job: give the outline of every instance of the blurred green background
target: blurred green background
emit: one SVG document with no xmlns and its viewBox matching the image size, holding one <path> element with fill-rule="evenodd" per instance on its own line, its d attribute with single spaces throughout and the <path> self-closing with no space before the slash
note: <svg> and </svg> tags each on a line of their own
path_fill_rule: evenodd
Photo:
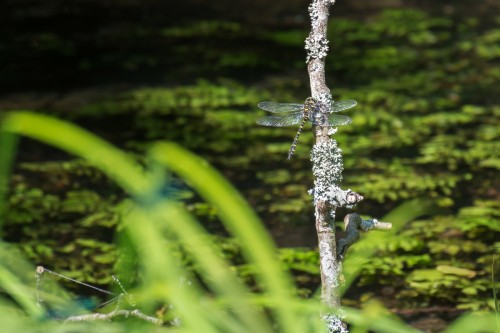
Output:
<svg viewBox="0 0 500 333">
<path fill-rule="evenodd" d="M 313 186 L 308 153 L 314 139 L 310 130 L 303 133 L 292 161 L 285 159 L 297 128 L 259 128 L 254 121 L 265 113 L 255 108 L 258 101 L 301 102 L 310 94 L 303 42 L 309 31 L 306 1 L 158 1 L 35 1 L 19 0 L 0 3 L 0 111 L 28 109 L 72 121 L 139 157 L 152 142 L 162 140 L 174 141 L 205 158 L 226 176 L 260 215 L 279 247 L 281 261 L 292 271 L 304 297 L 310 296 L 320 284 L 312 201 L 306 191 Z M 500 275 L 499 264 L 493 265 L 493 255 L 500 252 L 499 144 L 500 88 L 500 6 L 494 1 L 339 1 L 332 7 L 329 28 L 330 52 L 326 60 L 327 81 L 335 99 L 356 99 L 359 105 L 347 114 L 354 120 L 334 135 L 344 153 L 344 189 L 350 188 L 366 197 L 355 210 L 364 216 L 379 218 L 410 199 L 429 198 L 440 208 L 437 213 L 407 224 L 397 239 L 380 245 L 379 254 L 363 267 L 360 277 L 345 296 L 344 303 L 355 306 L 375 298 L 413 325 L 428 330 L 442 327 L 465 311 L 494 309 L 492 274 Z M 120 259 L 113 241 L 120 222 L 118 209 L 127 195 L 90 164 L 30 139 L 22 139 L 11 183 L 3 235 L 33 261 L 90 283 L 107 286 Z M 202 201 L 183 181 L 177 180 L 167 196 L 178 197 L 211 231 L 242 278 L 251 283 L 251 268 L 241 263 L 240 247 L 219 223 L 216 208 Z M 340 210 L 336 216 L 340 222 L 348 211 Z"/>
</svg>

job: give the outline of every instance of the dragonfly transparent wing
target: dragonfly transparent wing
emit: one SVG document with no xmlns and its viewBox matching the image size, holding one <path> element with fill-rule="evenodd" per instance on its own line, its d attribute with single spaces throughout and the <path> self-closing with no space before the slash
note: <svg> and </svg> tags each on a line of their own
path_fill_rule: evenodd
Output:
<svg viewBox="0 0 500 333">
<path fill-rule="evenodd" d="M 357 102 L 353 100 L 345 100 L 343 101 L 333 102 L 332 105 L 331 112 L 338 112 L 349 109 L 357 105 Z"/>
<path fill-rule="evenodd" d="M 303 110 L 303 104 L 293 103 L 278 103 L 266 101 L 262 102 L 260 102 L 257 106 L 261 109 L 269 112 L 276 113 L 282 113 L 295 111 L 299 111 Z"/>
<path fill-rule="evenodd" d="M 329 114 L 322 114 L 318 117 L 314 118 L 313 123 L 318 126 L 326 126 L 333 127 L 350 124 L 353 120 L 351 118 L 343 115 Z"/>
<path fill-rule="evenodd" d="M 302 121 L 303 115 L 303 111 L 297 111 L 281 116 L 271 116 L 263 117 L 257 120 L 257 124 L 265 126 L 282 127 L 294 125 L 298 124 Z"/>
</svg>

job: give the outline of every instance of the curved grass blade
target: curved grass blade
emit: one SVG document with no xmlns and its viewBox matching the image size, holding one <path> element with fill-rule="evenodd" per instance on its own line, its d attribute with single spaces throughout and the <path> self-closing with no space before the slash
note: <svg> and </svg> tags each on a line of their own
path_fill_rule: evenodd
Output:
<svg viewBox="0 0 500 333">
<path fill-rule="evenodd" d="M 43 318 L 43 309 L 37 306 L 34 288 L 29 286 L 34 270 L 28 263 L 23 260 L 19 254 L 11 250 L 3 241 L 0 245 L 0 283 L 1 289 L 6 291 L 21 307 L 27 313 L 32 317 L 38 319 Z"/>
<path fill-rule="evenodd" d="M 158 222 L 158 226 L 165 226 L 169 232 L 174 232 L 186 246 L 186 249 L 193 254 L 194 258 L 205 272 L 207 276 L 202 276 L 205 282 L 216 294 L 223 303 L 233 312 L 237 315 L 241 322 L 245 324 L 249 331 L 273 332 L 267 320 L 258 312 L 250 299 L 250 291 L 244 286 L 243 286 L 229 266 L 218 254 L 212 243 L 208 241 L 209 235 L 185 209 L 175 203 L 159 202 L 158 206 L 148 208 L 149 211 L 153 211 L 155 218 Z"/>
<path fill-rule="evenodd" d="M 18 139 L 17 135 L 8 132 L 0 131 L 0 237 L 2 234 L 1 227 L 3 223 L 4 217 L 4 213 L 6 202 L 6 197 L 8 190 L 8 185 L 10 177 L 11 171 L 12 166 Z"/>
<path fill-rule="evenodd" d="M 158 226 L 159 221 L 157 209 L 145 210 L 138 208 L 132 209 L 125 217 L 125 230 L 136 247 L 143 267 L 145 284 L 155 298 L 159 298 L 174 306 L 184 326 L 189 330 L 193 331 L 217 333 L 233 326 L 233 319 L 225 315 L 214 301 L 206 296 L 201 287 L 195 280 L 189 279 L 189 274 L 184 267 L 180 266 L 177 257 L 164 249 L 166 240 Z M 188 279 L 190 284 L 182 283 Z M 182 219 L 176 222 L 183 223 Z"/>
<path fill-rule="evenodd" d="M 103 171 L 141 202 L 148 202 L 143 198 L 149 198 L 152 193 L 157 194 L 157 185 L 148 175 L 132 158 L 101 139 L 74 125 L 43 115 L 20 111 L 10 113 L 4 118 L 1 127 L 4 132 L 21 134 L 54 146 L 87 159 Z M 129 229 L 136 246 L 142 255 L 143 262 L 153 287 L 159 283 L 154 281 L 162 281 L 179 282 L 185 274 L 180 268 L 176 269 L 177 259 L 164 251 L 164 240 L 161 236 L 161 232 L 146 218 L 137 223 L 126 224 Z M 173 288 L 160 294 L 173 301 L 174 306 L 193 323 L 197 323 L 198 331 L 215 333 L 219 330 L 212 330 L 213 325 L 209 325 L 212 317 L 223 321 L 219 312 L 199 306 L 202 293 L 201 289 L 193 286 L 189 288 Z M 159 287 L 160 292 L 166 287 Z"/>
<path fill-rule="evenodd" d="M 148 179 L 148 174 L 131 158 L 108 143 L 74 125 L 45 116 L 27 112 L 16 112 L 8 115 L 2 125 L 3 130 L 24 135 L 47 143 L 90 160 L 95 166 L 103 170 L 108 176 L 116 181 L 137 198 L 139 202 L 160 202 L 157 200 L 144 200 L 158 194 L 157 189 L 159 185 L 155 183 L 155 179 Z M 161 276 L 170 270 L 168 260 L 163 253 L 161 231 L 151 226 L 149 219 L 143 218 L 140 223 L 126 224 L 138 248 L 147 247 L 148 251 L 142 251 L 144 260 L 149 263 L 154 263 L 147 265 L 150 271 L 149 275 L 156 276 Z M 192 237 L 190 245 L 200 246 L 195 249 L 200 254 L 199 258 L 211 258 L 207 263 L 214 266 L 211 273 L 213 277 L 219 277 L 222 282 L 217 288 L 221 289 L 225 287 L 230 293 L 238 289 L 233 298 L 239 296 L 242 300 L 246 299 L 244 292 L 240 293 L 243 288 L 234 282 L 228 283 L 232 274 L 228 274 L 222 279 L 220 275 L 228 272 L 228 268 L 213 258 L 218 255 L 208 251 L 209 247 L 204 247 L 200 245 L 203 234 L 199 231 L 194 223 L 189 223 L 188 219 L 182 218 L 178 214 L 174 220 L 170 217 L 170 221 L 176 221 L 176 225 L 183 226 L 184 233 L 178 232 L 178 234 L 185 239 Z M 189 302 L 177 307 L 189 314 L 190 320 L 199 321 L 200 311 L 189 310 Z M 263 319 L 252 315 L 252 310 L 244 314 L 257 325 L 262 323 Z M 153 216 L 165 218 L 163 208 L 150 211 Z M 183 297 L 174 293 L 174 299 L 180 301 Z M 274 252 L 270 251 L 265 257 L 273 257 Z M 269 331 L 264 323 L 261 328 L 265 331 Z M 134 184 L 134 180 L 140 180 L 140 186 Z M 174 275 L 180 280 L 182 272 Z M 265 243 L 265 236 L 261 236 L 261 242 Z M 286 282 L 282 287 L 287 290 Z M 120 165 L 120 168 L 110 167 Z M 194 297 L 188 295 L 188 300 Z M 225 301 L 232 298 L 228 296 Z M 212 314 L 213 317 L 221 315 Z M 218 271 L 218 276 L 213 271 Z M 204 315 L 207 316 L 206 309 Z"/>
<path fill-rule="evenodd" d="M 189 182 L 205 200 L 213 205 L 218 211 L 222 221 L 228 230 L 241 241 L 244 255 L 247 259 L 257 267 L 259 273 L 257 277 L 270 295 L 280 301 L 280 305 L 275 309 L 284 332 L 301 332 L 301 325 L 299 325 L 299 317 L 291 311 L 289 303 L 291 296 L 290 291 L 294 289 L 290 279 L 281 269 L 275 254 L 276 249 L 271 239 L 258 218 L 238 192 L 216 171 L 204 160 L 173 143 L 158 143 L 151 150 L 151 155 L 160 162 Z"/>
<path fill-rule="evenodd" d="M 423 333 L 423 332 L 406 324 L 396 317 L 388 314 L 383 314 L 384 308 L 378 305 L 377 309 L 370 308 L 361 310 L 348 307 L 344 307 L 343 310 L 346 316 L 344 320 L 354 325 L 353 330 L 354 331 L 357 325 L 362 328 L 368 329 L 372 332 L 389 333 Z"/>
<path fill-rule="evenodd" d="M 12 111 L 3 118 L 0 129 L 5 132 L 23 135 L 56 147 L 78 156 L 85 158 L 107 174 L 112 179 L 122 186 L 127 192 L 135 196 L 141 196 L 151 189 L 152 183 L 141 166 L 132 158 L 109 143 L 105 141 L 77 126 L 48 116 L 26 111 Z"/>
<path fill-rule="evenodd" d="M 470 333 L 496 333 L 500 332 L 500 330 L 496 322 L 495 313 L 491 312 L 489 313 L 471 313 L 462 315 L 461 317 L 457 319 L 445 330 L 441 333 L 461 333 L 465 332 Z"/>
</svg>

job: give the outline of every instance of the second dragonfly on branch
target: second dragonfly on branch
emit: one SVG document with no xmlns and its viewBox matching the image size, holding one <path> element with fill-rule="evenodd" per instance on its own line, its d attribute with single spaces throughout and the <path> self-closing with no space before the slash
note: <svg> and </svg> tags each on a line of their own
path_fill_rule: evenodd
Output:
<svg viewBox="0 0 500 333">
<path fill-rule="evenodd" d="M 265 126 L 280 127 L 295 125 L 300 123 L 299 129 L 289 150 L 288 159 L 291 159 L 294 153 L 298 139 L 305 124 L 309 120 L 316 126 L 336 127 L 341 125 L 345 125 L 351 123 L 351 118 L 341 115 L 333 114 L 353 107 L 358 103 L 353 100 L 348 100 L 336 102 L 332 102 L 331 108 L 311 97 L 307 97 L 304 104 L 296 103 L 259 102 L 258 107 L 263 110 L 277 114 L 276 116 L 269 116 L 263 117 L 257 120 L 257 124 Z"/>
</svg>

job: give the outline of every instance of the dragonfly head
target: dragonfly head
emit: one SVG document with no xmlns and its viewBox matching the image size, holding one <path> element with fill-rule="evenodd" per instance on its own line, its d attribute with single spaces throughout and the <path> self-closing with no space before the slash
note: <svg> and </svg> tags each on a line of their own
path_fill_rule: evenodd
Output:
<svg viewBox="0 0 500 333">
<path fill-rule="evenodd" d="M 305 116 L 309 117 L 311 114 L 318 110 L 318 102 L 315 98 L 311 97 L 307 97 L 304 104 L 304 112 Z"/>
<path fill-rule="evenodd" d="M 311 97 L 310 97 L 306 98 L 306 99 L 304 104 L 307 105 L 313 106 L 318 102 L 315 98 Z"/>
</svg>

